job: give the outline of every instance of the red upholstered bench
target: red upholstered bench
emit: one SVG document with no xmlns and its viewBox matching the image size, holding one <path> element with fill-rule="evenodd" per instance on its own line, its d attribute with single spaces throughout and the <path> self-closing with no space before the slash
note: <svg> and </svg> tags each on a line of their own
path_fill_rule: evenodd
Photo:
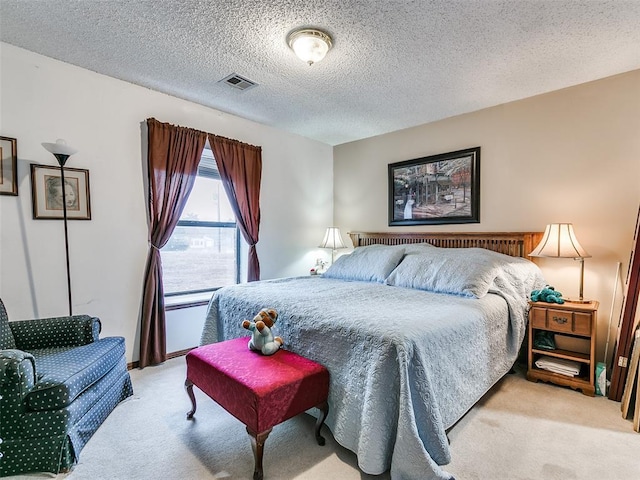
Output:
<svg viewBox="0 0 640 480">
<path fill-rule="evenodd" d="M 187 419 L 192 419 L 197 407 L 193 389 L 195 385 L 245 425 L 250 436 L 255 460 L 253 480 L 261 480 L 263 476 L 262 460 L 264 443 L 274 426 L 315 406 L 321 411 L 315 427 L 315 437 L 319 445 L 324 445 L 325 440 L 319 433 L 328 411 L 327 401 L 329 382 L 329 373 L 322 365 L 283 349 L 270 356 L 266 356 L 248 349 L 248 338 L 241 338 L 199 347 L 189 352 L 186 357 L 187 369 L 186 390 L 192 403 L 192 410 L 187 413 Z"/>
</svg>

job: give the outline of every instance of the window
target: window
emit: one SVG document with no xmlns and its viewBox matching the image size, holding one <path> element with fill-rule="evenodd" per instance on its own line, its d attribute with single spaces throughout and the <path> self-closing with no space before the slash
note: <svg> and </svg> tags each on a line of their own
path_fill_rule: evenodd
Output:
<svg viewBox="0 0 640 480">
<path fill-rule="evenodd" d="M 228 200 L 211 150 L 205 149 L 201 158 L 195 183 L 179 221 L 170 239 L 161 251 L 165 297 L 211 291 L 223 286 L 239 283 L 239 234 L 232 209 Z"/>
</svg>

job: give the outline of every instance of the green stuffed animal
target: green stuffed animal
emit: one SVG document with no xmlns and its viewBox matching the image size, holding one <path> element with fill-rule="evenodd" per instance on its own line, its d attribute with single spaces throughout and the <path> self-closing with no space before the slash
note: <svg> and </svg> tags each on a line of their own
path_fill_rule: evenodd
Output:
<svg viewBox="0 0 640 480">
<path fill-rule="evenodd" d="M 547 285 L 544 289 L 538 290 L 533 290 L 531 293 L 531 300 L 535 302 L 542 302 L 562 304 L 564 303 L 564 299 L 562 297 L 562 293 L 555 290 L 553 286 Z"/>
</svg>

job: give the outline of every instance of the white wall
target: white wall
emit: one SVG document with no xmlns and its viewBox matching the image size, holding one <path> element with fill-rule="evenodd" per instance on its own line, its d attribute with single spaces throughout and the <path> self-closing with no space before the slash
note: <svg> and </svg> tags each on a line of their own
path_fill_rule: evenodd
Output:
<svg viewBox="0 0 640 480">
<path fill-rule="evenodd" d="M 542 231 L 547 223 L 572 222 L 580 242 L 593 257 L 585 260 L 585 297 L 600 300 L 598 336 L 598 361 L 604 353 L 617 262 L 623 262 L 621 278 L 624 282 L 640 199 L 640 70 L 417 127 L 339 146 L 334 149 L 334 222 L 345 231 Z M 475 224 L 405 227 L 388 227 L 387 208 L 387 164 L 476 146 L 481 146 L 481 223 Z M 579 264 L 571 259 L 542 259 L 541 266 L 548 281 L 567 297 L 578 295 Z M 620 308 L 622 290 L 620 286 L 614 308 L 611 346 L 608 353 L 612 354 Z"/>
<path fill-rule="evenodd" d="M 198 306 L 182 309 L 170 310 L 166 312 L 166 347 L 168 353 L 179 352 L 193 347 L 199 345 L 200 339 L 206 316 L 207 306 Z"/>
<path fill-rule="evenodd" d="M 103 335 L 123 335 L 126 339 L 128 361 L 137 360 L 139 320 L 142 283 L 147 253 L 147 226 L 142 125 L 147 118 L 207 131 L 262 147 L 263 171 L 261 194 L 262 218 L 258 250 L 263 278 L 306 274 L 319 252 L 316 248 L 327 226 L 332 223 L 332 147 L 76 67 L 0 42 L 0 135 L 17 138 L 18 156 L 19 197 L 0 196 L 0 295 L 13 319 L 65 315 L 67 311 L 63 225 L 61 221 L 32 219 L 31 206 L 30 163 L 56 165 L 56 160 L 40 144 L 62 138 L 80 151 L 69 159 L 67 166 L 90 169 L 92 221 L 69 221 L 69 229 L 74 313 L 86 313 L 99 316 L 103 323 Z M 192 335 L 199 338 L 199 330 Z"/>
</svg>

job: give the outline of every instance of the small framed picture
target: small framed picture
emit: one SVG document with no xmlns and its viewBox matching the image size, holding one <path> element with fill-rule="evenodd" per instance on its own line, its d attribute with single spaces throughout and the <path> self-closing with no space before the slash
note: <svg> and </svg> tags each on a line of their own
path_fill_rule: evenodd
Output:
<svg viewBox="0 0 640 480">
<path fill-rule="evenodd" d="M 0 141 L 0 195 L 9 195 L 18 196 L 17 166 L 17 139 L 1 136 Z"/>
<path fill-rule="evenodd" d="M 31 178 L 33 213 L 34 219 L 63 219 L 63 197 L 60 167 L 44 165 L 31 164 Z M 81 220 L 91 220 L 89 180 L 89 171 L 85 169 L 68 168 L 64 167 L 64 194 L 68 219 Z"/>
</svg>

